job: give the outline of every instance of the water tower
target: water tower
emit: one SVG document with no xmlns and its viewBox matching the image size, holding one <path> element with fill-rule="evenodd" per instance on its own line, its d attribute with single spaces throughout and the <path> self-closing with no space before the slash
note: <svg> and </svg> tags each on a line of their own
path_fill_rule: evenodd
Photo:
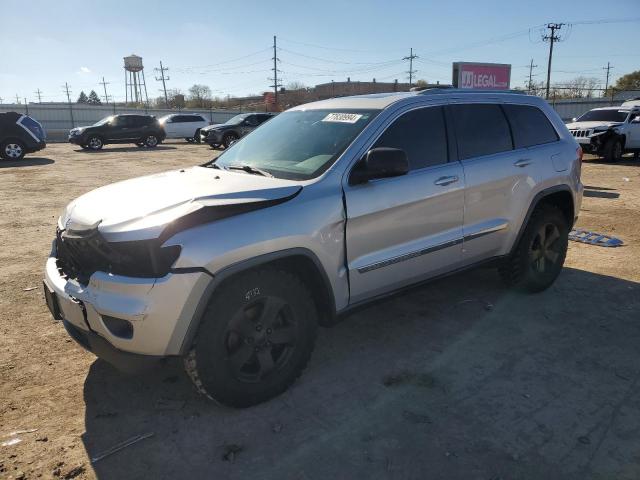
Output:
<svg viewBox="0 0 640 480">
<path fill-rule="evenodd" d="M 148 104 L 148 99 L 145 79 L 142 58 L 132 53 L 130 56 L 124 57 L 125 81 L 125 91 L 126 97 L 125 104 L 130 102 L 141 103 L 145 98 L 145 103 Z M 143 87 L 144 89 L 144 98 L 143 95 Z"/>
</svg>

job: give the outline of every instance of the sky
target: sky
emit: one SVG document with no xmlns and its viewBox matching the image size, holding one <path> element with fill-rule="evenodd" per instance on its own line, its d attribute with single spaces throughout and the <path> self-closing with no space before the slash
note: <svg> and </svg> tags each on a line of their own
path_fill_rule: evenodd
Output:
<svg viewBox="0 0 640 480">
<path fill-rule="evenodd" d="M 1 17 L 21 20 L 3 23 L 0 33 L 0 96 L 5 104 L 18 98 L 36 102 L 38 88 L 43 102 L 67 100 L 62 86 L 67 82 L 74 102 L 81 90 L 104 96 L 102 77 L 107 83 L 108 95 L 121 102 L 125 95 L 123 57 L 132 53 L 143 57 L 149 98 L 160 96 L 162 83 L 156 80 L 160 60 L 168 70 L 167 88 L 187 91 L 192 84 L 207 84 L 215 96 L 258 94 L 272 86 L 273 35 L 278 36 L 278 67 L 283 85 L 298 81 L 306 85 L 347 80 L 407 81 L 408 62 L 402 60 L 412 48 L 418 58 L 414 62 L 415 78 L 450 84 L 452 61 L 512 63 L 512 87 L 526 85 L 531 59 L 537 67 L 533 69 L 535 81 L 545 80 L 549 45 L 541 40 L 545 23 L 554 22 L 567 24 L 559 31 L 564 40 L 554 46 L 552 83 L 567 81 L 580 75 L 598 78 L 604 85 L 607 61 L 612 65 L 610 84 L 623 74 L 640 69 L 640 0 L 520 1 L 344 1 L 252 1 L 230 2 L 208 1 L 82 1 L 0 0 Z"/>
</svg>

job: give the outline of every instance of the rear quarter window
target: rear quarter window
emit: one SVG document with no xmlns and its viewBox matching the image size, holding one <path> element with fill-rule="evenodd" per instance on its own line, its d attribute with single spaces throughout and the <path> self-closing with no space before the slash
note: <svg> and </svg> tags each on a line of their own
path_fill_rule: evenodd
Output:
<svg viewBox="0 0 640 480">
<path fill-rule="evenodd" d="M 520 105 L 510 105 L 508 104 L 503 106 L 512 129 L 515 148 L 521 148 L 555 142 L 559 139 L 556 131 L 544 113 L 538 108 L 534 106 Z"/>
<path fill-rule="evenodd" d="M 498 104 L 459 104 L 451 106 L 458 146 L 460 160 L 508 151 L 513 149 L 512 139 L 508 122 L 502 110 Z"/>
</svg>

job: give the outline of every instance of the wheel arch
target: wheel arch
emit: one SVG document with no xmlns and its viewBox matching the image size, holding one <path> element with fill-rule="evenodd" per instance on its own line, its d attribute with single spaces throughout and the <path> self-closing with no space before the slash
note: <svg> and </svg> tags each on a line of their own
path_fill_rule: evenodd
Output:
<svg viewBox="0 0 640 480">
<path fill-rule="evenodd" d="M 563 214 L 570 228 L 572 227 L 576 216 L 574 200 L 571 188 L 567 185 L 559 185 L 542 190 L 537 193 L 534 197 L 521 224 L 516 238 L 510 252 L 511 254 L 516 249 L 524 232 L 533 212 L 541 205 L 552 205 L 558 208 Z"/>
<path fill-rule="evenodd" d="M 321 325 L 330 325 L 336 317 L 336 310 L 334 293 L 328 276 L 317 256 L 309 249 L 300 247 L 283 250 L 262 255 L 245 260 L 229 266 L 213 274 L 210 282 L 200 299 L 181 346 L 180 354 L 186 354 L 190 349 L 207 306 L 219 287 L 237 276 L 251 270 L 268 267 L 287 271 L 296 275 L 307 285 L 318 310 L 318 315 Z"/>
</svg>

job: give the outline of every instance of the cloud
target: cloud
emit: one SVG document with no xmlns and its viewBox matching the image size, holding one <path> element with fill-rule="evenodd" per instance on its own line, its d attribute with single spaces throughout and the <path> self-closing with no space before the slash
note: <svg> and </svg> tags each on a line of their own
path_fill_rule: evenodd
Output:
<svg viewBox="0 0 640 480">
<path fill-rule="evenodd" d="M 84 66 L 81 66 L 78 72 L 76 73 L 87 74 L 91 73 L 91 71 L 88 67 Z"/>
</svg>

